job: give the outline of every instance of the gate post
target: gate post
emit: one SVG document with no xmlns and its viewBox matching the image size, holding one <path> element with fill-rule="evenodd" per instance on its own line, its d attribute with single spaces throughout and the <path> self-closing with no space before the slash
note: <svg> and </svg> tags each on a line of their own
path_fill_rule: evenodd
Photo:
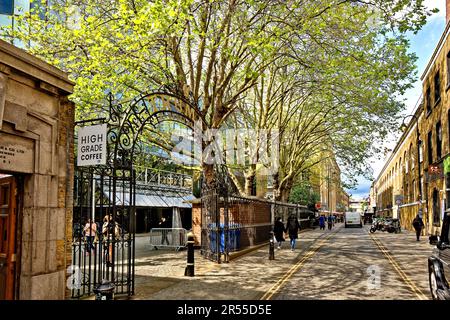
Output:
<svg viewBox="0 0 450 320">
<path fill-rule="evenodd" d="M 194 235 L 192 231 L 190 231 L 187 236 L 188 239 L 187 244 L 187 265 L 185 269 L 185 276 L 189 276 L 193 277 L 194 275 L 194 243 L 195 243 L 194 239 Z"/>
<path fill-rule="evenodd" d="M 275 259 L 274 252 L 274 232 L 272 231 L 270 232 L 269 249 L 269 260 L 273 260 Z"/>
</svg>

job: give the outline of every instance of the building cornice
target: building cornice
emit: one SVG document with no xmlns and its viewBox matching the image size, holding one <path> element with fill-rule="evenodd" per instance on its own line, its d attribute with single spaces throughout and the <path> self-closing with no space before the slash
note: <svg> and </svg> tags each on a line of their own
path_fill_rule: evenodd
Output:
<svg viewBox="0 0 450 320">
<path fill-rule="evenodd" d="M 384 173 L 386 169 L 389 165 L 399 149 L 403 146 L 404 141 L 412 134 L 412 130 L 414 126 L 422 114 L 423 112 L 422 96 L 420 96 L 418 102 L 416 103 L 416 107 L 414 113 L 413 113 L 415 117 L 412 117 L 411 121 L 408 124 L 405 130 L 396 144 L 396 145 L 388 159 L 385 163 L 382 169 L 377 177 L 374 181 L 373 184 L 377 184 L 376 183 L 381 177 Z"/>
<path fill-rule="evenodd" d="M 421 79 L 422 82 L 427 76 L 432 66 L 435 62 L 447 38 L 450 31 L 450 20 L 447 24 L 445 29 L 441 36 L 441 37 L 429 61 L 420 79 Z"/>
<path fill-rule="evenodd" d="M 4 65 L 30 75 L 42 81 L 54 86 L 66 93 L 72 93 L 75 83 L 69 80 L 67 73 L 28 53 L 24 50 L 14 46 L 0 39 L 0 62 Z"/>
</svg>

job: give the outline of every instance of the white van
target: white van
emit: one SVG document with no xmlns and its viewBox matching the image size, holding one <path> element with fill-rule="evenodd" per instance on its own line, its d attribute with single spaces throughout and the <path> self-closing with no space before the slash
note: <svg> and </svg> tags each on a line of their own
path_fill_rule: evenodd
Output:
<svg viewBox="0 0 450 320">
<path fill-rule="evenodd" d="M 346 228 L 350 226 L 357 226 L 362 228 L 363 225 L 360 213 L 356 212 L 346 212 L 345 215 L 345 226 Z"/>
</svg>

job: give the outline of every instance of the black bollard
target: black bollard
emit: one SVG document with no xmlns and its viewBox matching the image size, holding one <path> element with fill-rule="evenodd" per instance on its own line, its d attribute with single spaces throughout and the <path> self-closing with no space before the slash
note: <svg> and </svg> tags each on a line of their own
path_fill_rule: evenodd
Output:
<svg viewBox="0 0 450 320">
<path fill-rule="evenodd" d="M 269 249 L 269 260 L 273 260 L 275 259 L 274 252 L 275 252 L 274 247 L 275 246 L 274 241 L 274 232 L 272 231 L 270 232 Z"/>
<path fill-rule="evenodd" d="M 187 265 L 185 269 L 185 276 L 189 276 L 193 277 L 194 275 L 194 242 L 195 244 L 194 238 L 194 234 L 190 231 L 187 236 L 188 241 L 187 242 Z"/>
</svg>

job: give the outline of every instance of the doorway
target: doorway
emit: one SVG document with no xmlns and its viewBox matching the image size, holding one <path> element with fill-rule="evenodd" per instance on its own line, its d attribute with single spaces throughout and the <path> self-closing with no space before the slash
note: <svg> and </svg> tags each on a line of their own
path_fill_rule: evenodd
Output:
<svg viewBox="0 0 450 320">
<path fill-rule="evenodd" d="M 17 261 L 16 256 L 17 214 L 17 182 L 15 176 L 4 174 L 0 174 L 0 300 L 13 300 L 14 298 Z"/>
</svg>

